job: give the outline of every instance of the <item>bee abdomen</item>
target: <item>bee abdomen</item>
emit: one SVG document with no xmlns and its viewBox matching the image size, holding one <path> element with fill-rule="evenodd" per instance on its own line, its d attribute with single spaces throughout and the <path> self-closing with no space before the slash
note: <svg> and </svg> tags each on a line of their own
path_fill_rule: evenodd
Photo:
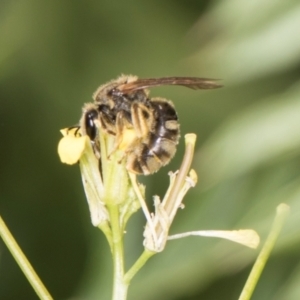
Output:
<svg viewBox="0 0 300 300">
<path fill-rule="evenodd" d="M 168 139 L 177 143 L 179 139 L 179 126 L 177 114 L 175 110 L 172 102 L 165 99 L 159 98 L 153 98 L 151 102 L 153 109 L 155 112 L 155 118 L 156 122 L 151 131 L 158 136 L 156 139 L 159 137 Z M 155 142 L 155 137 L 151 139 Z"/>
<path fill-rule="evenodd" d="M 176 142 L 170 139 L 165 138 L 151 134 L 151 139 L 148 144 L 142 144 L 134 151 L 128 155 L 127 160 L 127 169 L 135 173 L 140 174 L 148 175 L 156 172 L 163 166 L 169 163 L 175 154 L 176 150 L 177 140 Z"/>
<path fill-rule="evenodd" d="M 138 174 L 142 174 L 146 175 L 154 173 L 167 164 L 168 164 L 175 154 L 180 135 L 178 119 L 177 115 L 172 102 L 161 98 L 151 98 L 151 104 L 154 114 L 154 121 L 147 138 L 144 138 L 140 145 L 130 153 L 128 154 L 127 163 L 127 168 L 128 170 Z"/>
</svg>

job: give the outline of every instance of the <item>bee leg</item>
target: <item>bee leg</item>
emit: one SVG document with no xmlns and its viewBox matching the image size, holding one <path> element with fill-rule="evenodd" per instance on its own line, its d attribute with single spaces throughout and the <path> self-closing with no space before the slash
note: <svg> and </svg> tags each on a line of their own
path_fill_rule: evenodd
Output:
<svg viewBox="0 0 300 300">
<path fill-rule="evenodd" d="M 131 112 L 132 122 L 138 141 L 132 148 L 132 152 L 129 156 L 127 162 L 127 169 L 135 173 L 147 175 L 152 173 L 159 169 L 163 164 L 162 162 L 156 154 L 151 148 L 149 143 L 151 142 L 151 136 L 153 136 L 154 128 L 152 127 L 156 124 L 155 119 L 155 115 L 153 109 L 149 108 L 143 104 L 138 102 L 134 102 L 131 108 Z"/>
<path fill-rule="evenodd" d="M 124 112 L 119 112 L 116 117 L 116 137 L 114 146 L 112 150 L 109 154 L 108 157 L 109 157 L 118 150 L 120 150 L 124 151 L 124 156 L 120 159 L 119 163 L 123 160 L 126 155 L 128 150 L 132 144 L 136 139 L 136 135 L 132 125 L 130 123 L 126 118 L 124 114 Z"/>
<path fill-rule="evenodd" d="M 147 206 L 145 199 L 144 199 L 140 190 L 137 183 L 136 174 L 134 174 L 130 172 L 128 172 L 132 185 L 133 188 L 140 203 L 141 207 L 143 211 L 147 221 L 147 225 L 149 226 L 152 237 L 155 244 L 157 244 L 157 235 L 155 230 L 155 226 L 153 222 L 153 218 L 152 218 Z"/>
<path fill-rule="evenodd" d="M 132 105 L 131 110 L 132 123 L 137 137 L 142 139 L 143 138 L 147 137 L 151 129 L 151 125 L 153 124 L 154 119 L 152 111 L 144 105 L 138 102 L 134 102 Z"/>
<path fill-rule="evenodd" d="M 107 115 L 105 113 L 101 112 L 100 113 L 100 118 L 99 116 L 100 123 L 100 127 L 107 133 L 112 135 L 116 135 L 116 133 L 113 126 L 111 125 L 111 121 Z"/>
</svg>

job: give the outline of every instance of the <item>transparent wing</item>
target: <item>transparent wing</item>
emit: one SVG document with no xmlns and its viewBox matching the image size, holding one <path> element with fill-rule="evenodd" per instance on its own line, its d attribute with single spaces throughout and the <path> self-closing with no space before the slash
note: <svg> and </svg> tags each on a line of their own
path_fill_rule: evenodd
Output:
<svg viewBox="0 0 300 300">
<path fill-rule="evenodd" d="M 161 78 L 138 79 L 133 82 L 122 84 L 117 88 L 124 93 L 127 93 L 136 90 L 153 87 L 157 86 L 170 85 L 177 85 L 182 86 L 193 89 L 213 89 L 222 87 L 222 84 L 217 83 L 218 79 L 213 79 L 193 77 L 165 77 Z"/>
</svg>

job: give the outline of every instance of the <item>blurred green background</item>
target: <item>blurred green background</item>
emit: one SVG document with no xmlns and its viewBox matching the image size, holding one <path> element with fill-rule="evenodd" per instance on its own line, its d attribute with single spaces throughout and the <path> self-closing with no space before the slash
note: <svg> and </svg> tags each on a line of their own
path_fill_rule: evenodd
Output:
<svg viewBox="0 0 300 300">
<path fill-rule="evenodd" d="M 225 87 L 215 91 L 195 91 L 179 87 L 164 87 L 153 89 L 150 94 L 173 99 L 180 119 L 182 135 L 192 131 L 198 134 L 197 151 L 194 162 L 200 181 L 185 199 L 186 208 L 178 213 L 170 232 L 177 233 L 189 230 L 254 228 L 265 241 L 278 204 L 283 201 L 291 206 L 291 213 L 252 299 L 300 299 L 300 58 L 300 1 L 289 0 L 158 1 L 36 1 L 14 1 L 2 0 L 0 4 L 0 155 L 0 213 L 29 259 L 55 299 L 110 299 L 112 268 L 109 250 L 102 233 L 92 227 L 81 182 L 78 166 L 67 166 L 60 163 L 56 150 L 60 136 L 59 129 L 75 124 L 80 119 L 82 103 L 91 101 L 91 96 L 98 86 L 124 73 L 137 75 L 142 78 L 180 75 L 221 78 Z M 164 252 L 152 258 L 133 281 L 129 291 L 129 299 L 170 299 L 174 300 L 211 299 L 237 299 L 258 252 L 230 242 L 214 239 L 193 237 L 169 242 Z M 0 249 L 0 299 L 38 299 L 1 240 Z M 131 265 L 142 250 L 142 233 L 145 222 L 142 212 L 137 212 L 129 223 L 126 240 L 127 267 Z M 182 142 L 175 159 L 157 174 L 142 179 L 146 183 L 149 205 L 153 194 L 163 195 L 168 183 L 168 170 L 177 170 L 183 153 Z"/>
</svg>

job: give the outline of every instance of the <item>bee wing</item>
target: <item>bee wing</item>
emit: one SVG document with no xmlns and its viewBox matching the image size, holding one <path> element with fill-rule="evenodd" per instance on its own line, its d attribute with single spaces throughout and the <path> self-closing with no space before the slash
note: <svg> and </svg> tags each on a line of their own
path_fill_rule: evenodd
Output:
<svg viewBox="0 0 300 300">
<path fill-rule="evenodd" d="M 193 77 L 165 77 L 161 78 L 138 79 L 135 81 L 123 84 L 122 84 L 117 88 L 124 93 L 127 93 L 136 90 L 158 86 L 169 85 L 175 85 L 184 86 L 193 89 L 213 89 L 222 87 L 222 85 L 217 83 L 217 79 L 213 79 Z"/>
</svg>

